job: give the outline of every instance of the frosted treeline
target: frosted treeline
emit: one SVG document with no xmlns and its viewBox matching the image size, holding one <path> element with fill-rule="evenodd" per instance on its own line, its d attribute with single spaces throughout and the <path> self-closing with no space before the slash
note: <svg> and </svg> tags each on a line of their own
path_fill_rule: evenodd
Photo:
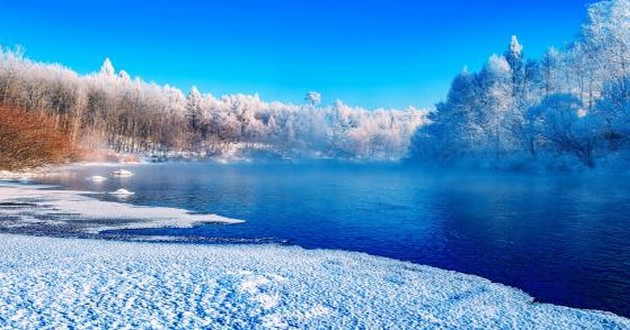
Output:
<svg viewBox="0 0 630 330">
<path fill-rule="evenodd" d="M 599 162 L 627 163 L 630 151 L 630 1 L 626 0 L 600 1 L 588 7 L 588 18 L 575 41 L 562 50 L 551 48 L 539 59 L 525 59 L 522 44 L 514 36 L 503 55 L 492 55 L 479 73 L 465 70 L 453 80 L 447 99 L 436 106 L 436 111 L 429 116 L 434 123 L 419 129 L 413 140 L 411 158 L 418 161 L 449 163 L 461 161 L 500 167 L 548 164 L 571 167 L 579 164 L 592 168 Z"/>
<path fill-rule="evenodd" d="M 58 127 L 71 134 L 74 140 L 86 146 L 111 148 L 119 152 L 159 154 L 191 154 L 196 156 L 225 157 L 270 156 L 280 158 L 307 157 L 370 160 L 390 160 L 402 158 L 407 152 L 411 136 L 425 121 L 427 111 L 412 108 L 401 110 L 380 109 L 372 110 L 349 106 L 340 101 L 328 106 L 320 106 L 321 96 L 318 92 L 307 92 L 302 105 L 262 101 L 258 95 L 229 95 L 217 98 L 209 94 L 202 94 L 194 87 L 186 94 L 176 87 L 146 82 L 138 78 L 133 79 L 123 70 L 117 71 L 107 58 L 98 73 L 82 75 L 56 64 L 37 63 L 24 57 L 20 47 L 13 49 L 0 49 L 0 101 L 2 105 L 18 107 L 29 111 L 42 112 L 54 117 Z"/>
</svg>

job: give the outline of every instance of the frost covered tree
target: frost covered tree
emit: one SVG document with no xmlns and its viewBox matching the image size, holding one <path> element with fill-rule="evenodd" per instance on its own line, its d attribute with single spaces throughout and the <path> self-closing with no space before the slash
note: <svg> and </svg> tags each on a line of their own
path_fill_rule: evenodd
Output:
<svg viewBox="0 0 630 330">
<path fill-rule="evenodd" d="M 314 107 L 319 105 L 321 102 L 321 94 L 317 92 L 313 91 L 308 91 L 305 97 L 305 101 L 310 105 Z"/>
<path fill-rule="evenodd" d="M 594 167 L 598 160 L 610 154 L 630 153 L 630 131 L 629 90 L 630 0 L 608 0 L 591 4 L 588 9 L 588 18 L 575 41 L 564 49 L 549 48 L 540 60 L 525 59 L 521 43 L 514 35 L 502 56 L 493 55 L 480 72 L 461 75 L 454 79 L 446 101 L 437 104 L 435 112 L 431 114 L 432 124 L 422 128 L 414 135 L 410 158 L 431 161 L 481 160 L 499 166 L 506 162 L 526 162 L 531 159 L 546 160 L 568 155 L 587 167 Z"/>
<path fill-rule="evenodd" d="M 125 84 L 130 84 L 131 82 L 131 78 L 128 73 L 125 70 L 121 70 L 118 75 L 118 78 Z"/>
<path fill-rule="evenodd" d="M 544 93 L 544 97 L 551 95 L 560 91 L 560 68 L 562 59 L 560 53 L 556 48 L 550 47 L 545 53 L 542 59 L 539 67 L 540 71 L 540 77 L 543 84 Z"/>
<path fill-rule="evenodd" d="M 486 153 L 492 153 L 494 157 L 499 157 L 508 149 L 513 142 L 509 126 L 517 110 L 514 93 L 513 77 L 513 73 L 509 63 L 505 57 L 493 55 L 482 72 L 481 76 L 484 81 L 485 90 L 484 97 L 486 101 L 483 112 L 483 124 L 486 139 L 483 143 L 487 149 Z"/>
<path fill-rule="evenodd" d="M 196 86 L 193 86 L 190 91 L 187 97 L 186 109 L 190 127 L 192 131 L 197 132 L 201 132 L 203 124 L 203 114 L 204 110 L 202 104 L 203 99 L 201 95 Z"/>
<path fill-rule="evenodd" d="M 115 71 L 112 63 L 109 58 L 106 58 L 103 63 L 100 70 L 100 74 L 105 77 L 114 77 L 115 75 Z"/>
<path fill-rule="evenodd" d="M 569 94 L 555 94 L 546 98 L 536 107 L 532 109 L 534 120 L 540 120 L 542 124 L 540 127 L 542 136 L 553 146 L 553 150 L 560 152 L 567 152 L 573 154 L 585 165 L 589 167 L 594 167 L 594 153 L 597 136 L 592 134 L 592 130 L 596 125 L 593 124 L 594 117 L 586 115 L 582 102 L 576 96 Z"/>
<path fill-rule="evenodd" d="M 517 36 L 512 36 L 508 49 L 503 56 L 509 67 L 510 81 L 511 82 L 510 87 L 513 98 L 523 97 L 525 86 L 525 61 L 523 55 L 523 46 L 518 41 Z"/>
<path fill-rule="evenodd" d="M 582 35 L 581 42 L 590 53 L 594 62 L 602 67 L 603 70 L 612 75 L 611 78 L 615 78 L 627 76 L 630 72 L 630 1 L 626 0 L 611 0 L 609 1 L 602 1 L 592 4 L 588 9 L 588 21 L 582 28 Z"/>
<path fill-rule="evenodd" d="M 614 79 L 606 84 L 602 92 L 602 96 L 598 101 L 592 114 L 600 120 L 602 124 L 602 137 L 606 140 L 610 150 L 617 151 L 624 145 L 628 145 L 630 138 L 630 75 L 623 78 Z"/>
<path fill-rule="evenodd" d="M 482 97 L 479 86 L 479 77 L 475 74 L 470 74 L 466 69 L 453 80 L 449 93 L 445 102 L 437 103 L 436 111 L 430 114 L 429 118 L 433 123 L 420 129 L 414 136 L 412 155 L 419 160 L 428 160 L 434 158 L 446 160 L 461 157 L 463 153 L 471 157 L 483 139 L 481 104 Z M 441 141 L 438 145 L 432 141 Z"/>
</svg>

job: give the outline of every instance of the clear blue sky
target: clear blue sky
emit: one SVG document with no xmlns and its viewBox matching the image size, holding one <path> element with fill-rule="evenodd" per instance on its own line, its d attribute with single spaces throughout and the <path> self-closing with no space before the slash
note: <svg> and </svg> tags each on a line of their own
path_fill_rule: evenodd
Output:
<svg viewBox="0 0 630 330">
<path fill-rule="evenodd" d="M 0 0 L 0 46 L 23 45 L 28 57 L 40 61 L 61 63 L 81 73 L 97 71 L 105 57 L 110 57 L 116 69 L 124 69 L 132 75 L 162 84 L 169 83 L 187 91 L 191 85 L 197 85 L 201 91 L 219 95 L 227 93 L 259 93 L 263 99 L 300 103 L 308 90 L 315 90 L 323 93 L 323 104 L 341 99 L 350 104 L 371 107 L 405 107 L 409 105 L 428 107 L 445 97 L 451 79 L 466 65 L 476 71 L 492 53 L 502 53 L 513 33 L 518 36 L 528 57 L 539 57 L 549 45 L 562 47 L 575 36 L 586 15 L 587 0 L 530 0 L 526 1 L 492 0 L 465 1 L 383 0 L 346 1 L 342 0 L 278 0 L 262 1 L 240 0 L 214 1 L 135 1 L 127 0 L 89 1 Z"/>
</svg>

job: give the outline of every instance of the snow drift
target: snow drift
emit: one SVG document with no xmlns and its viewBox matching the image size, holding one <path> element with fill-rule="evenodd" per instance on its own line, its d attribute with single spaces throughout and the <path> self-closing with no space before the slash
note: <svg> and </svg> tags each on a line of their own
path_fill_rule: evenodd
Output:
<svg viewBox="0 0 630 330">
<path fill-rule="evenodd" d="M 609 313 L 574 309 L 535 302 L 525 293 L 478 277 L 356 253 L 315 250 L 269 245 L 193 245 L 141 243 L 33 237 L 0 234 L 0 241 L 0 326 L 12 328 L 64 327 L 109 328 L 234 328 L 251 329 L 274 328 L 312 328 L 489 329 L 629 329 L 630 321 Z"/>
</svg>

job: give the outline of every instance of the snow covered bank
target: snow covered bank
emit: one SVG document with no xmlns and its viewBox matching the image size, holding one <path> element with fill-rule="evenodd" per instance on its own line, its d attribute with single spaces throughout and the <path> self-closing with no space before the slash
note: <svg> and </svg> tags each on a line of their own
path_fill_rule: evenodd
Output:
<svg viewBox="0 0 630 330">
<path fill-rule="evenodd" d="M 109 230 L 176 227 L 181 228 L 191 227 L 197 224 L 208 223 L 235 224 L 243 221 L 210 214 L 190 214 L 187 210 L 161 207 L 144 207 L 121 203 L 102 201 L 85 196 L 94 193 L 53 189 L 49 186 L 37 185 L 23 185 L 0 182 L 0 229 L 15 228 L 38 227 L 40 232 L 57 229 L 70 233 L 74 232 L 95 233 Z"/>
<path fill-rule="evenodd" d="M 582 310 L 532 302 L 532 298 L 522 292 L 478 277 L 356 253 L 304 249 L 271 245 L 235 246 L 160 244 L 32 237 L 0 234 L 0 327 L 27 328 L 76 326 L 102 328 L 241 328 L 245 329 L 268 328 L 375 328 L 544 329 L 629 329 L 630 321 L 608 313 Z"/>
<path fill-rule="evenodd" d="M 12 171 L 0 170 L 0 180 L 15 180 L 25 178 L 30 179 L 38 177 L 45 175 L 51 171 L 51 167 L 39 167 L 37 168 L 28 170 L 20 171 Z"/>
</svg>

